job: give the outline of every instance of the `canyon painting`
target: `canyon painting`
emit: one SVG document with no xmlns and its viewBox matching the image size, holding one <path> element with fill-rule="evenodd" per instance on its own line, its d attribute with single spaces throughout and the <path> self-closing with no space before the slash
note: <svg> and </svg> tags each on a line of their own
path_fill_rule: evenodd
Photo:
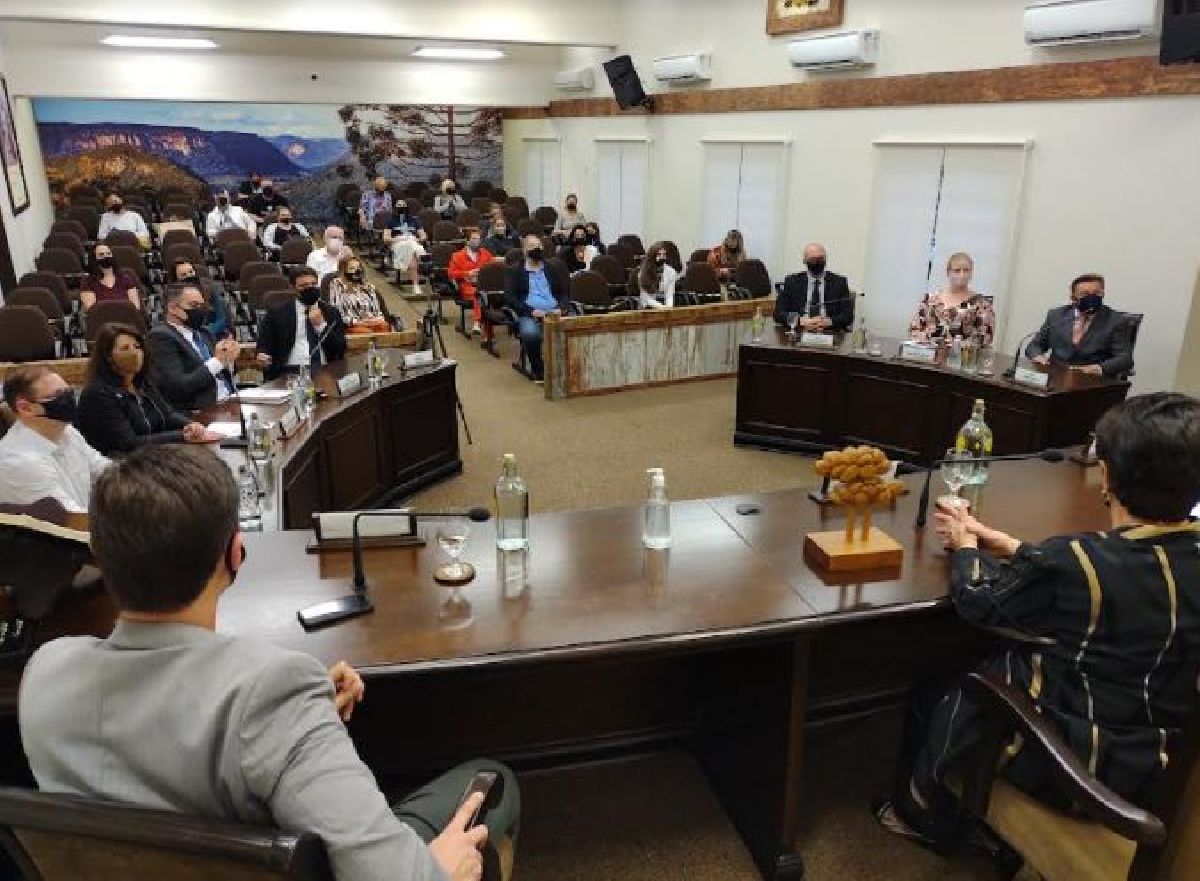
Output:
<svg viewBox="0 0 1200 881">
<path fill-rule="evenodd" d="M 320 221 L 335 217 L 334 195 L 340 183 L 351 182 L 361 185 L 380 174 L 402 186 L 417 181 L 435 183 L 450 174 L 463 185 L 482 179 L 500 186 L 502 174 L 501 115 L 497 109 L 443 105 L 304 105 L 37 98 L 32 101 L 47 175 L 51 188 L 88 184 L 123 189 L 180 187 L 200 197 L 211 189 L 235 188 L 255 170 L 272 180 L 302 217 Z"/>
</svg>

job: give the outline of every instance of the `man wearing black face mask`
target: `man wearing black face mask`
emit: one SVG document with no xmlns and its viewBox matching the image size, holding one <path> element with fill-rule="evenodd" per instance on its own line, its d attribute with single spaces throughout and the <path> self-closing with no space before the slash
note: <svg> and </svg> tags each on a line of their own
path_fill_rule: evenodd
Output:
<svg viewBox="0 0 1200 881">
<path fill-rule="evenodd" d="M 4 399 L 17 421 L 0 441 L 0 504 L 26 505 L 42 498 L 54 498 L 69 512 L 87 512 L 93 480 L 110 464 L 108 459 L 91 447 L 72 424 L 76 414 L 75 394 L 62 377 L 45 366 L 19 365 L 8 371 L 3 388 Z"/>
<path fill-rule="evenodd" d="M 797 313 L 801 316 L 800 325 L 805 331 L 816 333 L 830 333 L 847 330 L 854 322 L 854 302 L 846 278 L 827 270 L 827 251 L 821 243 L 811 243 L 805 247 L 802 255 L 806 271 L 789 275 L 785 278 L 783 290 L 777 299 L 773 318 L 778 325 L 786 325 L 788 313 Z"/>
<path fill-rule="evenodd" d="M 228 190 L 217 194 L 216 205 L 206 216 L 206 234 L 210 240 L 214 240 L 219 232 L 224 229 L 242 229 L 247 233 L 250 239 L 254 239 L 257 226 L 255 222 L 242 207 L 232 204 Z"/>
<path fill-rule="evenodd" d="M 272 380 L 288 372 L 295 372 L 302 366 L 313 368 L 344 359 L 347 347 L 345 322 L 336 308 L 320 299 L 320 284 L 316 271 L 306 267 L 296 270 L 292 280 L 297 295 L 295 302 L 285 302 L 269 310 L 262 318 L 258 329 L 257 358 L 267 380 Z"/>
<path fill-rule="evenodd" d="M 1090 273 L 1078 277 L 1071 283 L 1071 304 L 1048 311 L 1046 318 L 1036 337 L 1027 346 L 1025 355 L 1044 367 L 1054 360 L 1064 363 L 1081 372 L 1097 376 L 1122 377 L 1133 371 L 1131 325 L 1127 316 L 1104 305 L 1105 281 L 1102 275 Z"/>
<path fill-rule="evenodd" d="M 105 203 L 106 209 L 100 220 L 97 241 L 103 241 L 112 230 L 120 230 L 135 233 L 143 249 L 149 249 L 151 245 L 150 235 L 144 219 L 141 215 L 132 210 L 126 210 L 121 195 L 113 193 L 106 197 Z"/>
<path fill-rule="evenodd" d="M 564 271 L 546 263 L 542 241 L 537 235 L 528 235 L 521 241 L 526 258 L 524 262 L 509 269 L 506 278 L 506 296 L 510 305 L 518 315 L 518 334 L 529 361 L 531 378 L 538 383 L 543 382 L 543 367 L 542 346 L 543 334 L 542 321 L 546 315 L 566 313 L 568 306 L 569 280 Z"/>
<path fill-rule="evenodd" d="M 278 211 L 275 221 L 267 225 L 262 236 L 262 242 L 272 260 L 278 260 L 280 253 L 285 242 L 292 238 L 299 238 L 311 240 L 311 235 L 304 225 L 294 221 L 293 213 L 291 207 L 283 207 Z"/>
<path fill-rule="evenodd" d="M 276 191 L 272 181 L 264 179 L 261 183 L 261 189 L 249 198 L 246 210 L 256 223 L 261 225 L 267 216 L 289 206 L 287 198 Z"/>
<path fill-rule="evenodd" d="M 152 328 L 147 335 L 147 342 L 152 351 L 155 377 L 159 389 L 174 408 L 186 412 L 210 406 L 236 393 L 232 374 L 239 352 L 239 346 L 234 340 L 227 338 L 216 341 L 205 328 L 210 316 L 204 295 L 196 284 L 169 285 L 166 294 L 166 321 Z"/>
</svg>

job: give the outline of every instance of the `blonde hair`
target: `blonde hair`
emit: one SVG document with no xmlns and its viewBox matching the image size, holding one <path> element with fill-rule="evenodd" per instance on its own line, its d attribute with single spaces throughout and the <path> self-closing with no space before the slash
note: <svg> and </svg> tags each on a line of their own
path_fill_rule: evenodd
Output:
<svg viewBox="0 0 1200 881">
<path fill-rule="evenodd" d="M 953 263 L 957 260 L 965 260 L 973 271 L 974 267 L 974 262 L 972 257 L 968 254 L 964 252 L 956 252 L 951 254 L 946 265 L 946 272 L 950 271 Z"/>
</svg>

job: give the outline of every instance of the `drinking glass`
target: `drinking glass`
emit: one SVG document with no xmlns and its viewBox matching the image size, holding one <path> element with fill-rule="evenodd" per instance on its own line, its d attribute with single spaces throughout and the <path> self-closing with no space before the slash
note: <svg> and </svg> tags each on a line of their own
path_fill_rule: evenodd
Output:
<svg viewBox="0 0 1200 881">
<path fill-rule="evenodd" d="M 436 530 L 436 540 L 441 550 L 449 558 L 450 562 L 442 571 L 450 578 L 461 578 L 465 576 L 467 567 L 459 561 L 470 533 L 470 521 L 464 517 L 456 517 L 445 521 Z"/>
<path fill-rule="evenodd" d="M 869 335 L 868 340 L 868 354 L 873 357 L 880 357 L 882 354 L 882 342 L 880 338 L 874 335 Z"/>
<path fill-rule="evenodd" d="M 797 337 L 796 330 L 800 317 L 800 312 L 789 312 L 786 317 L 787 325 L 789 329 L 788 334 L 788 341 L 794 343 Z"/>
<path fill-rule="evenodd" d="M 974 458 L 968 451 L 951 448 L 945 452 L 940 469 L 941 476 L 950 492 L 950 496 L 939 499 L 939 502 L 958 505 L 964 502 L 960 495 L 961 489 L 971 476 L 974 468 Z"/>
<path fill-rule="evenodd" d="M 979 373 L 984 376 L 990 376 L 994 374 L 995 364 L 995 353 L 993 347 L 989 346 L 982 346 L 978 354 L 979 366 Z"/>
</svg>

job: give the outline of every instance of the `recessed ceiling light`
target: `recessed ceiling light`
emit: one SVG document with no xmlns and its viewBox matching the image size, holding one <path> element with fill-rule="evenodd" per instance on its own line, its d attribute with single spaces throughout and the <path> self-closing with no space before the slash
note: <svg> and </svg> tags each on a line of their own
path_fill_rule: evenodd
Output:
<svg viewBox="0 0 1200 881">
<path fill-rule="evenodd" d="M 100 41 L 105 45 L 121 47 L 144 48 L 167 48 L 206 49 L 217 48 L 218 44 L 210 39 L 200 38 L 169 38 L 146 36 L 118 35 L 110 35 Z"/>
<path fill-rule="evenodd" d="M 503 51 L 493 48 L 472 48 L 441 46 L 423 46 L 416 49 L 412 54 L 417 57 L 449 60 L 472 61 L 484 61 L 497 60 L 506 56 Z"/>
</svg>

